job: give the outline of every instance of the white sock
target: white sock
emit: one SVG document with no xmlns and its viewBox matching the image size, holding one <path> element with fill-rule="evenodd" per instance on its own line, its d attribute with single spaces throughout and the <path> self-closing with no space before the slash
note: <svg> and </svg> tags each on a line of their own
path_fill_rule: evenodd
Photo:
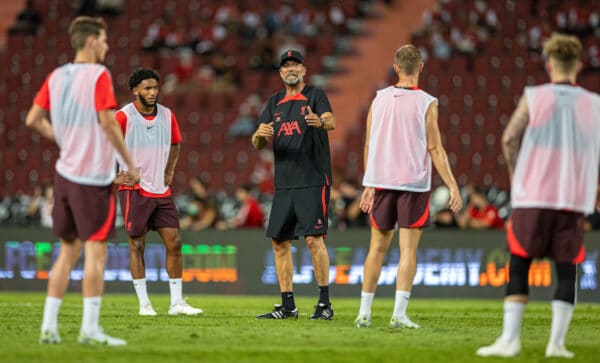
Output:
<svg viewBox="0 0 600 363">
<path fill-rule="evenodd" d="M 503 331 L 500 340 L 507 342 L 520 338 L 520 330 L 526 304 L 517 302 L 510 302 L 504 301 Z"/>
<path fill-rule="evenodd" d="M 171 302 L 171 306 L 179 303 L 182 302 L 182 281 L 181 277 L 176 279 L 169 279 L 170 295 Z"/>
<path fill-rule="evenodd" d="M 557 300 L 553 300 L 551 304 L 552 306 L 552 317 L 551 332 L 549 344 L 557 346 L 564 346 L 565 337 L 568 330 L 574 309 L 574 305 L 564 301 Z"/>
<path fill-rule="evenodd" d="M 93 297 L 83 297 L 83 315 L 81 331 L 85 333 L 91 333 L 96 332 L 99 328 L 99 320 L 101 305 L 102 296 L 97 296 Z"/>
<path fill-rule="evenodd" d="M 405 316 L 411 293 L 408 291 L 396 290 L 395 299 L 394 312 L 393 316 L 397 318 L 401 318 Z"/>
<path fill-rule="evenodd" d="M 361 300 L 360 304 L 359 315 L 366 315 L 370 317 L 371 315 L 371 308 L 375 293 L 370 293 L 362 291 L 361 292 Z"/>
<path fill-rule="evenodd" d="M 63 299 L 47 296 L 45 302 L 43 315 L 43 319 L 41 329 L 43 331 L 50 331 L 57 332 L 57 322 L 59 310 Z"/>
<path fill-rule="evenodd" d="M 144 278 L 140 278 L 142 279 L 135 279 L 134 278 L 133 283 L 135 290 L 140 306 L 147 304 L 150 304 L 149 298 L 147 292 L 146 279 Z"/>
</svg>

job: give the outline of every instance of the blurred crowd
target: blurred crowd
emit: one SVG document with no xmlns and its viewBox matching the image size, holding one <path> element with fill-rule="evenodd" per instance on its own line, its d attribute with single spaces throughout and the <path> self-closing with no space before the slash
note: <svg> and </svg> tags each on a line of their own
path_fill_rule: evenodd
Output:
<svg viewBox="0 0 600 363">
<path fill-rule="evenodd" d="M 162 90 L 167 94 L 184 94 L 191 92 L 231 93 L 242 86 L 243 78 L 240 73 L 244 71 L 262 71 L 270 73 L 278 68 L 278 55 L 286 49 L 296 49 L 304 53 L 309 43 L 320 35 L 331 35 L 342 36 L 351 32 L 356 22 L 347 15 L 342 2 L 334 1 L 321 2 L 313 0 L 308 7 L 299 2 L 249 2 L 241 3 L 235 0 L 221 1 L 218 6 L 202 6 L 198 3 L 191 3 L 189 11 L 198 13 L 198 17 L 193 22 L 176 16 L 174 8 L 167 7 L 165 15 L 157 18 L 147 27 L 141 46 L 145 52 L 176 52 L 177 64 L 174 71 L 166 75 L 166 82 Z M 239 48 L 244 49 L 244 57 L 239 56 Z M 361 7 L 354 12 L 360 16 Z"/>
<path fill-rule="evenodd" d="M 181 228 L 196 231 L 209 229 L 222 230 L 245 228 L 264 228 L 271 210 L 273 192 L 272 184 L 258 184 L 254 183 L 238 186 L 231 192 L 211 190 L 208 182 L 201 177 L 191 178 L 188 193 L 176 193 L 175 202 L 179 211 Z M 461 188 L 462 197 L 466 202 L 461 212 L 455 214 L 448 208 L 449 192 L 445 185 L 432 190 L 430 205 L 432 228 L 447 228 L 471 230 L 502 230 L 511 211 L 509 192 L 492 187 L 485 189 L 468 185 Z M 34 188 L 33 195 L 20 194 L 14 197 L 5 197 L 0 203 L 0 225 L 42 226 L 50 228 L 52 224 L 53 189 L 51 183 Z M 369 226 L 368 216 L 359 209 L 362 187 L 352 180 L 342 180 L 331 186 L 331 198 L 329 208 L 329 227 L 339 230 L 355 228 L 365 228 Z M 593 215 L 587 216 L 585 230 L 600 229 L 600 206 Z M 122 226 L 122 216 L 118 207 L 116 225 Z"/>
<path fill-rule="evenodd" d="M 597 1 L 591 0 L 565 1 L 561 0 L 547 0 L 542 3 L 538 0 L 523 2 L 512 0 L 490 2 L 482 0 L 463 2 L 452 0 L 439 0 L 432 9 L 425 12 L 423 16 L 424 27 L 413 35 L 413 44 L 418 45 L 426 60 L 430 57 L 448 61 L 452 56 L 463 55 L 471 59 L 481 53 L 482 49 L 489 45 L 488 40 L 502 30 L 502 22 L 506 26 L 513 26 L 505 20 L 499 21 L 498 7 L 510 14 L 515 14 L 515 7 L 526 5 L 528 16 L 536 21 L 517 20 L 515 24 L 516 29 L 504 29 L 504 33 L 514 35 L 506 40 L 516 43 L 505 46 L 526 48 L 532 56 L 541 55 L 543 42 L 554 32 L 568 33 L 578 36 L 586 46 L 583 58 L 585 68 L 582 72 L 600 71 L 600 51 L 597 39 L 600 38 L 600 8 L 592 5 Z"/>
</svg>

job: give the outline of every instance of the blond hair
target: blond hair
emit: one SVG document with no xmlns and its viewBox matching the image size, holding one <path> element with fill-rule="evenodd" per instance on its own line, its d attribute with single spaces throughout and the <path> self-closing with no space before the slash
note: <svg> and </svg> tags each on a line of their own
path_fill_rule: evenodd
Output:
<svg viewBox="0 0 600 363">
<path fill-rule="evenodd" d="M 413 45 L 409 44 L 401 47 L 396 51 L 395 56 L 395 64 L 397 65 L 401 72 L 407 75 L 412 75 L 417 73 L 419 65 L 423 60 L 420 51 Z"/>
<path fill-rule="evenodd" d="M 553 33 L 551 37 L 543 43 L 543 54 L 546 59 L 551 59 L 555 60 L 559 71 L 563 73 L 572 73 L 576 68 L 582 52 L 582 45 L 580 41 L 577 37 L 558 33 Z"/>
<path fill-rule="evenodd" d="M 71 23 L 68 31 L 71 38 L 71 45 L 74 50 L 78 50 L 82 49 L 85 45 L 87 39 L 90 35 L 92 36 L 99 37 L 101 30 L 106 30 L 106 24 L 102 18 L 97 18 L 85 16 L 81 16 L 74 19 Z"/>
</svg>

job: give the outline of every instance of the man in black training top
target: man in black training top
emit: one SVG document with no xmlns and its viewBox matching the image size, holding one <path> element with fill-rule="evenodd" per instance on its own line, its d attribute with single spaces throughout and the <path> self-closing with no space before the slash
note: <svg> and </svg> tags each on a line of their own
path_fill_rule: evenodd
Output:
<svg viewBox="0 0 600 363">
<path fill-rule="evenodd" d="M 331 179 L 331 167 L 328 131 L 335 129 L 335 120 L 327 97 L 322 90 L 305 84 L 304 79 L 306 68 L 303 62 L 303 57 L 297 50 L 288 50 L 281 55 L 279 73 L 286 87 L 271 96 L 260 118 L 256 132 L 252 135 L 252 143 L 256 149 L 263 149 L 272 137 L 275 160 L 275 193 L 267 230 L 267 236 L 272 238 L 275 263 L 283 304 L 275 304 L 272 312 L 257 316 L 260 319 L 275 319 L 298 318 L 298 311 L 295 305 L 292 286 L 293 268 L 291 241 L 303 235 L 311 252 L 315 275 L 320 291 L 318 304 L 310 319 L 319 319 L 330 320 L 334 315 L 329 298 L 329 257 L 324 242 L 324 237 L 327 232 L 327 216 Z"/>
</svg>

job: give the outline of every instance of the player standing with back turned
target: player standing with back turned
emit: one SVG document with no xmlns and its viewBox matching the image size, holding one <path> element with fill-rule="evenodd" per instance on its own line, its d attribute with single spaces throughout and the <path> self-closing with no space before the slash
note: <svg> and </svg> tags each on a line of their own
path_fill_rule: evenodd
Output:
<svg viewBox="0 0 600 363">
<path fill-rule="evenodd" d="M 370 214 L 371 224 L 371 237 L 369 251 L 365 262 L 360 308 L 355 323 L 358 328 L 369 327 L 371 323 L 371 307 L 381 270 L 384 257 L 388 250 L 397 224 L 399 228 L 400 257 L 398 265 L 394 312 L 389 324 L 390 328 L 419 328 L 420 326 L 410 320 L 406 313 L 417 265 L 417 251 L 422 233 L 422 228 L 429 225 L 429 213 L 432 161 L 444 183 L 448 186 L 450 193 L 449 207 L 455 212 L 461 210 L 462 200 L 442 144 L 438 124 L 438 114 L 437 99 L 418 88 L 418 81 L 424 65 L 419 51 L 414 45 L 404 45 L 396 51 L 393 67 L 398 77 L 398 83 L 378 91 L 367 117 L 366 138 L 364 154 L 365 172 L 363 183 L 365 187 L 360 204 L 362 210 Z"/>
<path fill-rule="evenodd" d="M 545 66 L 551 83 L 526 88 L 522 97 L 508 124 L 503 136 L 503 150 L 511 179 L 511 200 L 513 211 L 507 226 L 507 238 L 510 254 L 509 280 L 504 300 L 503 334 L 491 345 L 477 349 L 477 355 L 486 356 L 515 357 L 521 350 L 520 329 L 529 294 L 528 273 L 533 258 L 549 257 L 555 261 L 558 283 L 552 302 L 552 319 L 550 336 L 545 353 L 546 357 L 574 358 L 574 354 L 565 348 L 565 338 L 573 313 L 576 296 L 576 265 L 584 261 L 585 253 L 583 242 L 584 213 L 593 213 L 597 193 L 600 156 L 600 96 L 577 85 L 576 78 L 582 66 L 580 60 L 582 45 L 576 37 L 554 33 L 543 45 L 543 54 L 546 60 Z"/>
</svg>

